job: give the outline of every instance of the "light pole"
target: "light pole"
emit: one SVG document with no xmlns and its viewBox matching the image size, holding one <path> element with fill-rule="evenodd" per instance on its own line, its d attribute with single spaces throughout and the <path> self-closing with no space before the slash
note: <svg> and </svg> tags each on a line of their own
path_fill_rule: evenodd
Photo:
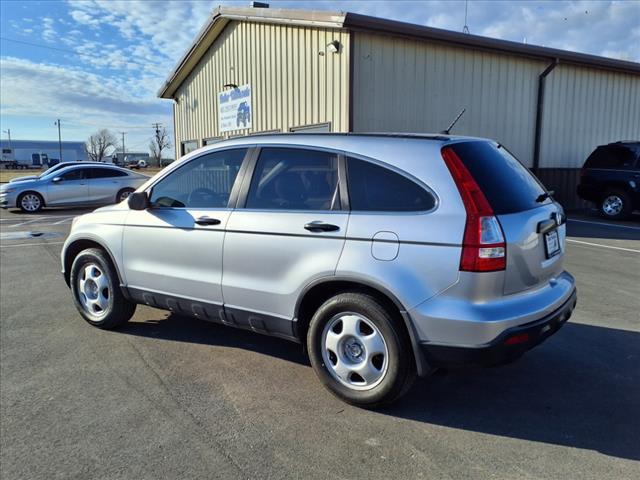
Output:
<svg viewBox="0 0 640 480">
<path fill-rule="evenodd" d="M 8 137 L 9 147 L 9 149 L 12 149 L 11 140 L 11 134 L 10 129 L 6 129 L 8 130 L 3 130 L 3 133 L 7 133 Z"/>
<path fill-rule="evenodd" d="M 125 165 L 125 134 L 128 132 L 120 132 L 122 136 L 122 161 L 124 167 Z"/>
<path fill-rule="evenodd" d="M 57 125 L 58 129 L 59 143 L 59 163 L 62 163 L 63 161 L 62 154 L 61 135 L 61 126 L 60 119 L 56 119 L 58 120 L 53 124 Z"/>
</svg>

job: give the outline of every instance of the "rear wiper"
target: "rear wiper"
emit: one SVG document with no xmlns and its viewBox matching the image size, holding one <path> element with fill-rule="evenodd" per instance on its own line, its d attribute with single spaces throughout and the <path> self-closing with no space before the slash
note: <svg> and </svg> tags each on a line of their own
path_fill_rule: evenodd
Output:
<svg viewBox="0 0 640 480">
<path fill-rule="evenodd" d="M 541 194 L 536 198 L 536 202 L 539 203 L 541 203 L 545 201 L 546 199 L 551 198 L 551 197 L 555 192 L 552 190 L 548 191 L 547 191 Z"/>
</svg>

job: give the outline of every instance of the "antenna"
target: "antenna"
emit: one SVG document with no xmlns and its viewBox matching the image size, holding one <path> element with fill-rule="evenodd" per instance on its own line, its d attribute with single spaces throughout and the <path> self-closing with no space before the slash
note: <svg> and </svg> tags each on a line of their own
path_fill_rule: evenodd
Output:
<svg viewBox="0 0 640 480">
<path fill-rule="evenodd" d="M 463 33 L 470 34 L 469 28 L 467 24 L 468 4 L 468 0 L 465 0 L 465 14 L 464 25 L 462 31 Z"/>
<path fill-rule="evenodd" d="M 453 121 L 448 127 L 448 128 L 442 131 L 441 134 L 449 135 L 450 132 L 453 127 L 458 121 L 465 112 L 467 108 L 463 108 Z"/>
</svg>

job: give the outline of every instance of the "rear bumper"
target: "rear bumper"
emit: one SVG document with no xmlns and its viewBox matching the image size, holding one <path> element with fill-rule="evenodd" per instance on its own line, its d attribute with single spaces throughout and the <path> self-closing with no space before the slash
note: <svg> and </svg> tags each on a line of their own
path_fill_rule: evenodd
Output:
<svg viewBox="0 0 640 480">
<path fill-rule="evenodd" d="M 496 338 L 487 344 L 479 347 L 460 347 L 445 345 L 435 345 L 424 342 L 420 344 L 421 350 L 428 364 L 433 367 L 478 366 L 492 366 L 502 364 L 516 359 L 524 353 L 536 346 L 558 331 L 571 316 L 577 301 L 577 293 L 575 287 L 569 298 L 556 310 L 542 318 L 532 322 L 506 329 Z"/>
</svg>

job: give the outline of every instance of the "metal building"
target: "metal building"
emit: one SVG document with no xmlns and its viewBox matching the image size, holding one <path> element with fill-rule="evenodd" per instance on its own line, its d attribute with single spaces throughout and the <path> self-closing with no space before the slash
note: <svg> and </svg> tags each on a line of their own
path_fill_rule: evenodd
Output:
<svg viewBox="0 0 640 480">
<path fill-rule="evenodd" d="M 463 107 L 467 110 L 452 133 L 494 138 L 508 147 L 520 160 L 532 169 L 568 208 L 581 204 L 574 194 L 580 166 L 596 145 L 624 139 L 640 139 L 640 64 L 630 62 L 488 38 L 344 12 L 218 7 L 160 90 L 159 97 L 174 100 L 174 123 L 176 158 L 192 150 L 224 138 L 262 132 L 317 131 L 346 132 L 437 132 L 443 130 Z"/>
</svg>

